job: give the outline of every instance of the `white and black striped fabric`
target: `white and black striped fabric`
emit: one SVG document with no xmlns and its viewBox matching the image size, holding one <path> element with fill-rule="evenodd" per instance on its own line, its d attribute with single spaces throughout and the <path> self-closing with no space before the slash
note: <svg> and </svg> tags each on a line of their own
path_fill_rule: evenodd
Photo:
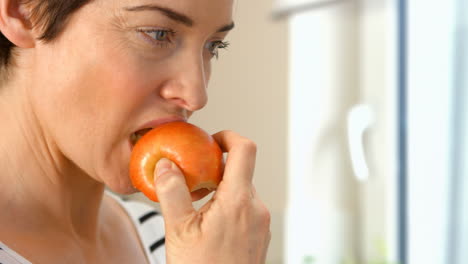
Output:
<svg viewBox="0 0 468 264">
<path fill-rule="evenodd" d="M 0 241 L 0 264 L 30 264 L 32 263 L 28 261 L 2 243 Z"/>
<path fill-rule="evenodd" d="M 114 196 L 125 209 L 129 215 L 137 229 L 143 245 L 144 245 L 147 256 L 151 264 L 166 264 L 165 251 L 165 240 L 164 221 L 162 215 L 149 205 L 135 201 L 124 201 L 119 198 Z"/>
<path fill-rule="evenodd" d="M 126 211 L 136 228 L 141 241 L 145 248 L 145 252 L 150 264 L 166 264 L 165 251 L 165 241 L 164 222 L 161 214 L 152 207 L 143 203 L 134 201 L 125 201 L 118 197 L 110 193 L 107 193 L 112 197 L 117 200 Z M 0 242 L 0 264 L 33 264 L 9 248 L 4 244 Z"/>
</svg>

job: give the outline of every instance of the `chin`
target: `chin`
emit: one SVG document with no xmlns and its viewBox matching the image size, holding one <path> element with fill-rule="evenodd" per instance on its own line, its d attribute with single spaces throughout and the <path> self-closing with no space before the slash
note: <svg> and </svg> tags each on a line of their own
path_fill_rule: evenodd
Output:
<svg viewBox="0 0 468 264">
<path fill-rule="evenodd" d="M 134 188 L 130 180 L 130 179 L 119 180 L 117 179 L 113 179 L 113 180 L 105 182 L 106 187 L 112 191 L 118 194 L 124 195 L 128 195 L 133 194 L 138 192 L 140 191 L 135 188 Z"/>
</svg>

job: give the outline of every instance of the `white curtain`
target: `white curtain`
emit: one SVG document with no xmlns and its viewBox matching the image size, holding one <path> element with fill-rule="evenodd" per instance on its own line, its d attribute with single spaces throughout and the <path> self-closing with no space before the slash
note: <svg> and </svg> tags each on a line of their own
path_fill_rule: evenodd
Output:
<svg viewBox="0 0 468 264">
<path fill-rule="evenodd" d="M 408 244 L 409 264 L 463 264 L 468 263 L 467 254 L 468 243 L 467 210 L 466 204 L 468 199 L 466 175 L 467 143 L 467 112 L 466 102 L 467 98 L 466 81 L 466 40 L 466 0 L 450 0 L 442 2 L 438 0 L 427 0 L 425 1 L 408 1 L 408 29 L 410 33 L 408 39 L 408 162 L 408 232 Z"/>
<path fill-rule="evenodd" d="M 468 3 L 464 0 L 458 0 L 456 8 L 457 10 L 456 34 L 455 55 L 455 83 L 456 87 L 454 96 L 459 97 L 453 111 L 457 116 L 452 120 L 454 127 L 458 131 L 452 141 L 452 146 L 457 149 L 453 153 L 459 157 L 454 157 L 454 174 L 452 178 L 452 190 L 451 188 L 452 200 L 450 230 L 449 251 L 450 257 L 449 261 L 454 264 L 468 263 L 468 233 L 468 178 L 465 176 L 468 175 L 468 120 L 467 122 L 468 111 L 468 50 L 467 46 L 468 42 Z"/>
</svg>

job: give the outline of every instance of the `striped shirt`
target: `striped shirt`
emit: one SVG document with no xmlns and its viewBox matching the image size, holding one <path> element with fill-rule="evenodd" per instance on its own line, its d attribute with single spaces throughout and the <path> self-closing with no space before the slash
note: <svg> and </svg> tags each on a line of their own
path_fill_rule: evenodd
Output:
<svg viewBox="0 0 468 264">
<path fill-rule="evenodd" d="M 131 219 L 138 232 L 138 235 L 145 249 L 146 256 L 150 264 L 166 264 L 165 253 L 165 244 L 164 222 L 161 214 L 152 207 L 143 203 L 135 201 L 125 201 L 107 192 L 112 197 L 116 199 L 125 210 Z M 0 264 L 30 264 L 32 263 L 8 247 L 0 241 Z"/>
</svg>

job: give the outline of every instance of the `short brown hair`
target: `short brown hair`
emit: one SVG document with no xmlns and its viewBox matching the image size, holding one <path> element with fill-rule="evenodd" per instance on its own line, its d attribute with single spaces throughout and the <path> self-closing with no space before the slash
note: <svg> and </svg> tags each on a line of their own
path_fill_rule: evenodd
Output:
<svg viewBox="0 0 468 264">
<path fill-rule="evenodd" d="M 45 41 L 50 41 L 56 38 L 63 30 L 71 14 L 90 1 L 91 0 L 17 0 L 26 5 L 31 9 L 30 18 L 33 22 L 33 26 L 42 28 L 42 34 L 38 39 Z M 15 46 L 12 42 L 11 42 L 2 34 L 0 34 L 0 69 L 6 69 L 11 61 L 12 52 Z"/>
</svg>

